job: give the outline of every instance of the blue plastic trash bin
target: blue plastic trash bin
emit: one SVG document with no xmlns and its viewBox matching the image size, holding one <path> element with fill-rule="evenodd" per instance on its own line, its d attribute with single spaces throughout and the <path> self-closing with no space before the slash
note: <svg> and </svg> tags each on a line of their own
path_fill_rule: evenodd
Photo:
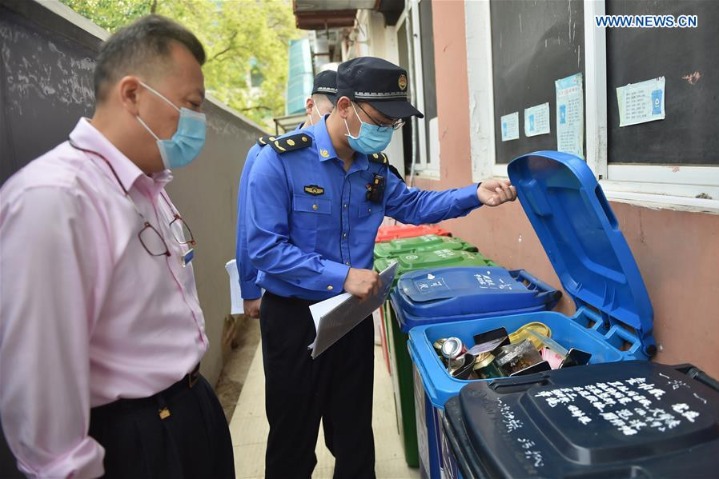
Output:
<svg viewBox="0 0 719 479">
<path fill-rule="evenodd" d="M 441 450 L 444 439 L 440 426 L 446 401 L 471 382 L 451 377 L 435 352 L 432 343 L 441 338 L 456 336 L 467 344 L 473 344 L 473 336 L 500 327 L 511 332 L 530 322 L 542 322 L 552 330 L 552 338 L 567 348 L 574 347 L 592 353 L 591 364 L 635 360 L 645 360 L 654 355 L 656 348 L 652 334 L 653 314 L 650 300 L 636 263 L 608 203 L 591 171 L 583 160 L 568 154 L 547 151 L 529 154 L 513 160 L 508 167 L 509 176 L 518 193 L 518 197 L 548 256 L 565 290 L 574 300 L 577 310 L 571 317 L 555 312 L 532 312 L 500 317 L 485 317 L 472 320 L 415 327 L 409 331 L 409 350 L 414 366 L 417 418 L 426 424 L 418 424 L 418 429 L 427 430 L 428 446 L 425 457 L 420 450 L 420 458 L 429 464 L 431 478 L 443 475 Z"/>
<path fill-rule="evenodd" d="M 476 319 L 483 316 L 493 317 L 528 312 L 548 310 L 556 305 L 561 293 L 523 270 L 510 271 L 497 266 L 463 266 L 425 269 L 407 272 L 398 280 L 397 287 L 390 292 L 391 310 L 396 321 L 396 325 L 403 337 L 402 346 L 406 348 L 407 333 L 416 326 Z M 397 357 L 406 356 L 406 377 L 410 396 L 408 400 L 414 405 L 412 413 L 417 432 L 418 466 L 423 477 L 436 476 L 439 470 L 438 454 L 430 454 L 430 449 L 436 442 L 436 428 L 427 428 L 427 409 L 424 405 L 424 395 L 418 393 L 418 380 L 413 373 L 412 360 L 405 349 L 397 353 Z"/>
</svg>

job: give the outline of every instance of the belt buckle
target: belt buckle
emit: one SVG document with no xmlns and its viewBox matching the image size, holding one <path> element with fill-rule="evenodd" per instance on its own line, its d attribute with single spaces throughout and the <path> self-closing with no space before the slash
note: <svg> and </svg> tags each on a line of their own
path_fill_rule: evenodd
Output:
<svg viewBox="0 0 719 479">
<path fill-rule="evenodd" d="M 193 369 L 189 374 L 188 372 L 188 384 L 189 388 L 192 388 L 197 382 L 200 376 L 199 365 Z"/>
</svg>

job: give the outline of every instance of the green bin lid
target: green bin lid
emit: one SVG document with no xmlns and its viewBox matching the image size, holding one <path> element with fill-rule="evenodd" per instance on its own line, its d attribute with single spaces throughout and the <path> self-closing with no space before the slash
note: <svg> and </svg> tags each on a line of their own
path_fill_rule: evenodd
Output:
<svg viewBox="0 0 719 479">
<path fill-rule="evenodd" d="M 375 244 L 374 257 L 379 258 L 395 257 L 401 254 L 436 250 L 443 249 L 460 250 L 476 252 L 479 250 L 476 247 L 456 237 L 441 236 L 432 234 L 415 237 L 396 239 L 386 242 Z"/>
<path fill-rule="evenodd" d="M 420 269 L 462 266 L 497 266 L 497 264 L 478 253 L 466 251 L 460 251 L 448 249 L 440 249 L 433 251 L 428 251 L 402 254 L 395 257 L 381 258 L 376 259 L 374 264 L 375 270 L 382 271 L 388 267 L 390 263 L 396 261 L 399 263 L 395 279 L 395 284 L 401 275 L 407 272 Z"/>
</svg>

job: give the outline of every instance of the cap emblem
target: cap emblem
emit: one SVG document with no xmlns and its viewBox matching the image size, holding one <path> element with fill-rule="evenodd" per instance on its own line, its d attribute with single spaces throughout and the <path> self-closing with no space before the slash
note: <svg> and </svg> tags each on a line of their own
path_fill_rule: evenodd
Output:
<svg viewBox="0 0 719 479">
<path fill-rule="evenodd" d="M 405 74 L 401 74 L 399 77 L 398 82 L 399 89 L 403 91 L 406 90 L 407 86 L 407 78 Z"/>
</svg>

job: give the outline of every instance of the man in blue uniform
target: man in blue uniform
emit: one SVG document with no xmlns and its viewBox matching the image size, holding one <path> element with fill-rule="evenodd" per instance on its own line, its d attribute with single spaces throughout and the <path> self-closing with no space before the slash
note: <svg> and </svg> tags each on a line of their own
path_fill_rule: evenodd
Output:
<svg viewBox="0 0 719 479">
<path fill-rule="evenodd" d="M 389 170 L 386 158 L 381 152 L 407 117 L 423 115 L 407 101 L 407 71 L 380 58 L 362 57 L 342 63 L 338 70 L 336 108 L 313 128 L 276 139 L 261 151 L 249 179 L 249 194 L 252 198 L 247 229 L 248 250 L 254 266 L 259 270 L 257 284 L 266 290 L 260 312 L 266 398 L 266 413 L 270 427 L 266 457 L 266 478 L 310 478 L 316 464 L 315 449 L 320 419 L 328 423 L 331 436 L 325 441 L 336 460 L 334 478 L 374 478 L 374 445 L 371 420 L 372 416 L 374 333 L 369 317 L 313 361 L 307 346 L 315 339 L 315 329 L 308 305 L 344 292 L 363 298 L 380 287 L 378 273 L 372 270 L 374 239 L 385 215 L 410 224 L 431 223 L 467 214 L 482 205 L 494 206 L 516 199 L 516 192 L 507 180 L 493 180 L 441 192 L 410 189 Z"/>
<path fill-rule="evenodd" d="M 270 141 L 276 140 L 271 136 L 265 136 L 258 139 L 257 143 L 249 150 L 241 175 L 238 197 L 238 208 L 236 246 L 236 264 L 239 274 L 241 295 L 243 299 L 243 309 L 245 314 L 253 318 L 258 318 L 261 299 L 261 288 L 256 285 L 257 269 L 252 265 L 247 252 L 246 229 L 247 205 L 249 200 L 248 193 L 248 185 L 249 173 L 261 149 Z M 328 70 L 315 75 L 311 96 L 306 99 L 306 111 L 308 118 L 304 123 L 298 126 L 297 130 L 309 127 L 321 120 L 323 116 L 331 112 L 334 106 L 336 91 L 336 71 Z"/>
</svg>

